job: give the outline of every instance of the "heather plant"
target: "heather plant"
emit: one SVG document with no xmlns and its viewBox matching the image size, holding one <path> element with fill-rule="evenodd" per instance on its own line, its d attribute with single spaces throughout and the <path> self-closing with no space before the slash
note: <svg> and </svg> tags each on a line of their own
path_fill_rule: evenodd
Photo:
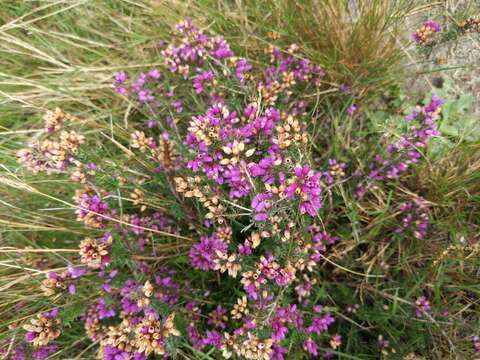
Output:
<svg viewBox="0 0 480 360">
<path fill-rule="evenodd" d="M 266 44 L 254 57 L 242 56 L 224 36 L 201 28 L 188 17 L 174 26 L 172 33 L 155 43 L 157 62 L 143 67 L 111 69 L 109 94 L 122 104 L 125 114 L 115 113 L 107 131 L 92 130 L 84 116 L 54 107 L 47 111 L 32 133 L 17 153 L 18 171 L 5 166 L 1 184 L 39 198 L 52 215 L 44 216 L 46 234 L 69 226 L 71 240 L 60 237 L 50 241 L 64 248 L 44 249 L 45 239 L 32 237 L 35 248 L 19 249 L 11 239 L 1 250 L 6 255 L 3 289 L 7 290 L 0 315 L 8 319 L 1 326 L 0 353 L 6 358 L 59 358 L 140 359 L 167 358 L 208 359 L 385 358 L 420 359 L 458 351 L 473 357 L 479 351 L 477 306 L 478 286 L 473 282 L 478 256 L 478 244 L 473 236 L 478 221 L 466 220 L 468 241 L 442 229 L 456 204 L 472 214 L 478 214 L 476 199 L 458 189 L 479 189 L 474 180 L 479 161 L 470 156 L 471 172 L 457 171 L 469 181 L 450 182 L 455 167 L 439 166 L 448 152 L 456 152 L 458 165 L 464 161 L 459 146 L 468 146 L 457 132 L 448 131 L 458 103 L 431 93 L 416 104 L 388 105 L 375 126 L 360 93 L 336 81 L 338 75 L 310 57 L 307 47 L 297 44 Z M 465 339 L 453 342 L 449 335 L 450 329 L 460 329 Z M 14 225 L 17 208 L 13 207 L 8 219 Z M 37 214 L 26 213 L 41 230 Z M 17 277 L 17 270 L 28 272 L 23 279 Z M 432 173 L 439 182 L 429 185 Z M 450 245 L 441 242 L 455 236 Z M 65 220 L 74 213 L 75 222 Z M 44 191 L 44 182 L 53 187 Z"/>
<path fill-rule="evenodd" d="M 277 1 L 273 0 L 247 1 L 240 3 L 232 3 L 214 0 L 205 0 L 195 4 L 188 4 L 194 11 L 189 13 L 184 4 L 173 6 L 180 13 L 191 14 L 200 21 L 206 21 L 214 29 L 235 41 L 238 52 L 257 55 L 263 51 L 265 43 L 277 43 L 287 48 L 292 42 L 300 45 L 304 54 L 310 59 L 329 69 L 329 81 L 343 90 L 340 94 L 350 93 L 360 100 L 371 101 L 381 92 L 395 92 L 397 82 L 396 78 L 402 74 L 404 69 L 400 65 L 402 56 L 398 41 L 400 26 L 405 16 L 414 8 L 415 2 L 402 0 L 396 1 L 379 0 L 354 2 L 331 0 Z M 334 97 L 339 93 L 325 88 L 326 93 Z"/>
</svg>

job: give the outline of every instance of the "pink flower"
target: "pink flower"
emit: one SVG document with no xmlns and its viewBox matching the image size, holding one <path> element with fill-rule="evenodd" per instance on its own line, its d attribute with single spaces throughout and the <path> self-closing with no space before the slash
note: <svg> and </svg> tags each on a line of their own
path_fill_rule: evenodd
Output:
<svg viewBox="0 0 480 360">
<path fill-rule="evenodd" d="M 289 198 L 295 198 L 296 195 L 300 197 L 300 204 L 299 209 L 302 214 L 307 213 L 314 218 L 321 207 L 321 196 L 320 198 L 321 190 L 320 184 L 321 172 L 315 172 L 307 165 L 302 166 L 297 166 L 294 171 L 294 177 L 290 179 L 289 184 L 285 190 L 285 195 Z"/>
<path fill-rule="evenodd" d="M 226 243 L 219 239 L 217 235 L 213 233 L 213 235 L 209 237 L 205 236 L 201 237 L 200 242 L 192 246 L 189 253 L 190 261 L 193 267 L 206 271 L 211 270 L 216 266 L 215 260 L 218 259 L 217 251 L 224 253 L 226 253 L 228 247 Z"/>
<path fill-rule="evenodd" d="M 431 20 L 426 20 L 423 25 L 414 32 L 413 37 L 414 40 L 421 45 L 425 45 L 432 40 L 433 35 L 436 33 L 441 31 L 441 27 L 440 24 L 435 21 Z"/>
<path fill-rule="evenodd" d="M 313 356 L 315 357 L 318 356 L 318 348 L 316 343 L 310 338 L 308 338 L 304 343 L 304 349 Z"/>
<path fill-rule="evenodd" d="M 321 317 L 317 317 L 313 318 L 311 325 L 307 328 L 307 331 L 319 335 L 323 332 L 328 330 L 329 326 L 336 320 L 328 313 Z"/>
<path fill-rule="evenodd" d="M 211 71 L 204 71 L 195 76 L 193 80 L 193 88 L 195 89 L 195 93 L 198 94 L 202 93 L 204 90 L 204 84 L 213 82 L 214 78 L 213 72 Z"/>
<path fill-rule="evenodd" d="M 416 301 L 415 303 L 416 307 L 416 314 L 417 316 L 421 316 L 431 310 L 431 306 L 429 301 L 428 300 L 425 296 L 420 296 Z"/>
<path fill-rule="evenodd" d="M 120 71 L 115 73 L 115 81 L 119 84 L 121 84 L 125 82 L 127 77 L 125 72 L 124 71 Z"/>
<path fill-rule="evenodd" d="M 271 205 L 271 204 L 269 200 L 272 196 L 272 194 L 270 193 L 263 193 L 255 196 L 252 200 L 251 205 L 255 212 L 254 219 L 257 221 L 265 221 L 268 217 L 268 213 L 265 211 L 269 209 Z"/>
<path fill-rule="evenodd" d="M 153 69 L 151 70 L 150 70 L 148 74 L 151 78 L 156 80 L 160 78 L 161 75 L 159 70 L 157 69 Z"/>
<path fill-rule="evenodd" d="M 347 112 L 351 117 L 358 109 L 358 108 L 356 104 L 352 104 L 347 108 Z"/>
</svg>

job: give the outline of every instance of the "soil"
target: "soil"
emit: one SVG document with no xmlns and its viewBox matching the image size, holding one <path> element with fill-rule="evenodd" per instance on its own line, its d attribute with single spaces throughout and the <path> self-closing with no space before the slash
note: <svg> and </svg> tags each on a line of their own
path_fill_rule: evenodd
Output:
<svg viewBox="0 0 480 360">
<path fill-rule="evenodd" d="M 432 46 L 431 51 L 426 51 L 412 41 L 405 49 L 408 73 L 410 74 L 407 80 L 407 88 L 410 95 L 415 96 L 442 87 L 445 83 L 449 83 L 449 90 L 453 95 L 468 94 L 473 95 L 476 99 L 472 110 L 480 122 L 480 33 L 476 32 L 459 33 L 455 31 L 455 24 L 470 16 L 480 15 L 480 1 L 457 0 L 451 1 L 434 2 L 438 5 L 428 6 L 429 2 L 425 2 L 427 6 L 424 11 L 414 14 L 408 18 L 406 24 L 405 36 L 411 39 L 411 35 L 426 19 L 433 19 L 442 25 L 442 34 L 437 34 L 440 41 Z M 446 34 L 455 34 L 455 39 L 445 41 Z"/>
</svg>

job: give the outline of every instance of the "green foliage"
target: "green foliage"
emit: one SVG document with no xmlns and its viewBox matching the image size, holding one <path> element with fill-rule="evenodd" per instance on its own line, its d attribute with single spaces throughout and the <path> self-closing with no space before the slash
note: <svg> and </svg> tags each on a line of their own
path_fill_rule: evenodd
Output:
<svg viewBox="0 0 480 360">
<path fill-rule="evenodd" d="M 447 97 L 447 100 L 443 107 L 442 114 L 442 121 L 439 127 L 440 132 L 448 137 L 452 138 L 453 142 L 469 142 L 473 143 L 480 140 L 480 125 L 477 118 L 472 112 L 472 106 L 474 102 L 474 97 L 469 94 L 461 94 L 458 99 Z"/>
<path fill-rule="evenodd" d="M 63 325 L 68 328 L 80 317 L 85 310 L 85 307 L 83 302 L 73 301 L 73 302 L 67 305 L 60 310 L 60 318 L 62 322 Z"/>
</svg>

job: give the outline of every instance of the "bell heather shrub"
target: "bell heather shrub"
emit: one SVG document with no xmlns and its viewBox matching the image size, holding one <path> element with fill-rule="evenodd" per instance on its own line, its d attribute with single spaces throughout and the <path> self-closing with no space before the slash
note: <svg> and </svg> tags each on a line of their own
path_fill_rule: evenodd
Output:
<svg viewBox="0 0 480 360">
<path fill-rule="evenodd" d="M 55 173 L 79 184 L 73 199 L 78 221 L 83 222 L 90 235 L 79 243 L 78 255 L 64 271 L 47 272 L 39 287 L 53 309 L 24 324 L 25 341 L 15 341 L 12 358 L 25 358 L 25 352 L 40 360 L 56 351 L 56 341 L 64 331 L 57 306 L 66 307 L 78 297 L 85 297 L 78 318 L 99 359 L 111 360 L 124 359 L 171 358 L 189 353 L 217 358 L 268 359 L 291 359 L 297 356 L 330 358 L 341 357 L 343 344 L 348 337 L 341 325 L 356 316 L 359 305 L 341 306 L 334 293 L 322 296 L 327 278 L 343 279 L 337 273 L 349 270 L 329 259 L 331 255 L 343 250 L 342 243 L 353 229 L 365 225 L 345 215 L 346 201 L 367 202 L 380 188 L 391 189 L 420 161 L 431 139 L 438 136 L 437 124 L 443 101 L 435 96 L 404 118 L 404 133 L 397 139 L 381 138 L 367 163 L 353 153 L 338 154 L 338 158 L 316 152 L 312 138 L 318 98 L 312 95 L 334 87 L 323 68 L 302 56 L 300 47 L 294 44 L 285 49 L 266 48 L 267 67 L 236 56 L 224 38 L 202 31 L 187 19 L 176 25 L 172 39 L 161 44 L 162 67 L 147 69 L 137 74 L 121 70 L 112 75 L 113 89 L 136 109 L 129 124 L 129 142 L 123 137 L 115 141 L 125 155 L 125 162 L 112 165 L 106 158 L 91 162 L 88 151 L 88 135 L 65 129 L 76 128 L 77 119 L 59 109 L 46 113 L 44 134 L 18 153 L 18 162 L 33 172 Z M 429 202 L 418 195 L 400 201 L 391 227 L 384 230 L 392 237 L 404 236 L 417 241 L 424 241 L 429 231 Z M 426 318 L 434 310 L 433 302 L 423 295 L 411 298 L 410 317 Z M 379 355 L 391 352 L 391 345 L 381 334 L 378 339 Z M 381 282 L 382 273 L 352 273 Z M 360 109 L 353 103 L 345 116 L 354 117 Z"/>
</svg>

